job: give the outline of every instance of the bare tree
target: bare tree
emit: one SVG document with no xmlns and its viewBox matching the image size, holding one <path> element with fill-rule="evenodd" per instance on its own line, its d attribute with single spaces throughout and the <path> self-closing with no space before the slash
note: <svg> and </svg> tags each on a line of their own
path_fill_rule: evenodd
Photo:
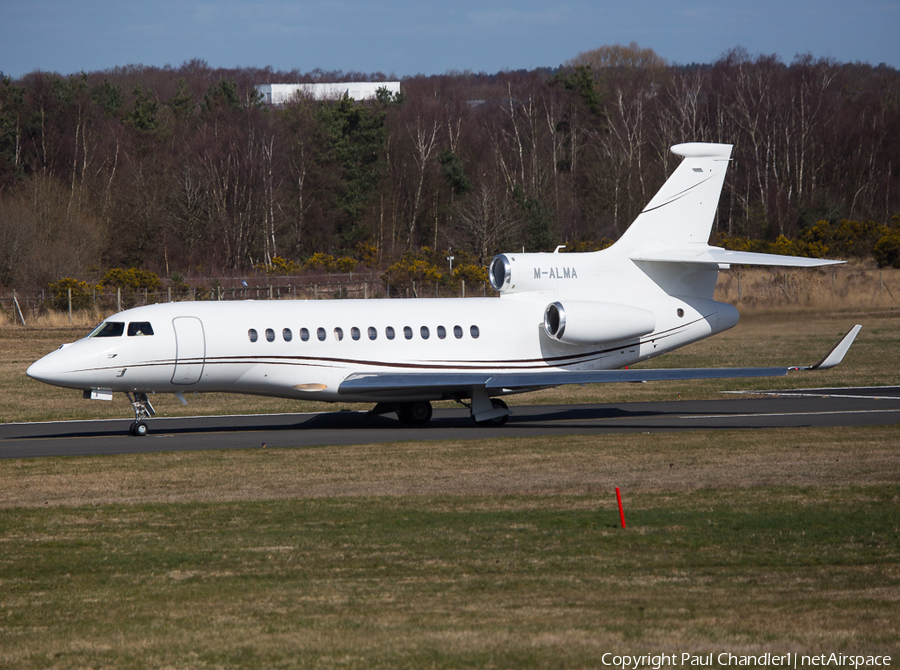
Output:
<svg viewBox="0 0 900 670">
<path fill-rule="evenodd" d="M 423 200 L 423 191 L 428 163 L 434 152 L 438 134 L 439 124 L 437 118 L 426 122 L 420 114 L 415 116 L 415 129 L 409 123 L 407 130 L 412 146 L 412 156 L 416 168 L 414 192 L 409 217 L 406 241 L 407 247 L 411 247 Z"/>
<path fill-rule="evenodd" d="M 471 242 L 471 246 L 476 252 L 480 264 L 484 265 L 502 243 L 505 242 L 517 223 L 511 215 L 509 207 L 486 182 L 477 187 L 466 205 L 460 208 L 459 218 Z"/>
</svg>

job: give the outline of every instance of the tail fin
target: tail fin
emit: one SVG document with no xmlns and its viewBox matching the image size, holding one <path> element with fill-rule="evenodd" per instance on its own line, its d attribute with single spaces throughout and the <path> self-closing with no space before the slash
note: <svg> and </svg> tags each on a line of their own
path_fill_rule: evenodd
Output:
<svg viewBox="0 0 900 670">
<path fill-rule="evenodd" d="M 708 242 L 732 149 L 731 144 L 687 143 L 673 146 L 670 151 L 685 158 L 615 245 L 630 254 L 639 250 L 650 252 L 672 249 L 685 249 L 697 244 L 704 249 Z"/>
<path fill-rule="evenodd" d="M 672 146 L 671 152 L 685 157 L 682 162 L 615 245 L 620 250 L 636 261 L 702 264 L 724 266 L 735 264 L 793 267 L 815 267 L 838 264 L 843 261 L 732 251 L 709 246 L 708 242 L 732 149 L 729 144 L 689 143 Z"/>
</svg>

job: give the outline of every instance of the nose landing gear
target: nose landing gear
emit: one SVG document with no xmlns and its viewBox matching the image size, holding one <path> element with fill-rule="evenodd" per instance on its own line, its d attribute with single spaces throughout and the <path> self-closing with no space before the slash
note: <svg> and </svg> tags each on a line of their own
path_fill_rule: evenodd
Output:
<svg viewBox="0 0 900 670">
<path fill-rule="evenodd" d="M 145 420 L 149 419 L 156 414 L 145 392 L 136 392 L 133 397 L 130 393 L 126 392 L 126 395 L 131 403 L 135 416 L 135 420 L 131 425 L 129 431 L 132 436 L 145 436 L 149 430 Z"/>
</svg>

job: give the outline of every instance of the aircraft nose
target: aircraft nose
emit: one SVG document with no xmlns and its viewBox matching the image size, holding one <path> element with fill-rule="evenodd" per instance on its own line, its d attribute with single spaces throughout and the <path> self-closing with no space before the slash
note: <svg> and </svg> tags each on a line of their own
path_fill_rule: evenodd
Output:
<svg viewBox="0 0 900 670">
<path fill-rule="evenodd" d="M 40 359 L 27 368 L 26 373 L 29 377 L 38 381 L 52 385 L 71 388 L 91 388 L 95 382 L 97 370 L 97 357 L 96 348 L 89 343 L 84 343 L 88 346 L 78 343 L 63 346 Z"/>
<path fill-rule="evenodd" d="M 29 366 L 26 371 L 27 376 L 38 381 L 46 383 L 52 383 L 51 379 L 53 375 L 52 366 L 48 364 L 46 355 Z"/>
<path fill-rule="evenodd" d="M 69 370 L 69 366 L 64 364 L 64 357 L 60 355 L 61 350 L 57 350 L 43 357 L 27 368 L 26 374 L 31 378 L 41 382 L 53 385 L 60 385 Z"/>
</svg>

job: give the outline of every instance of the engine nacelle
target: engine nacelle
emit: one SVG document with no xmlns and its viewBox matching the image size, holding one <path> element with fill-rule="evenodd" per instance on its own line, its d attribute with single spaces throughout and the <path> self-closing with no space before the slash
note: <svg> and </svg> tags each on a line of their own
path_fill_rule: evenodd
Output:
<svg viewBox="0 0 900 670">
<path fill-rule="evenodd" d="M 553 291 L 564 288 L 574 289 L 581 278 L 587 280 L 597 260 L 587 254 L 525 253 L 510 253 L 494 256 L 489 267 L 489 277 L 492 287 L 501 293 L 508 294 L 535 291 Z"/>
<path fill-rule="evenodd" d="M 656 326 L 656 318 L 653 312 L 636 307 L 615 303 L 588 301 L 566 301 L 564 305 L 562 302 L 554 302 L 547 306 L 544 315 L 544 328 L 548 336 L 558 341 L 575 345 L 589 345 L 605 342 L 613 342 L 635 338 L 652 332 Z"/>
</svg>

